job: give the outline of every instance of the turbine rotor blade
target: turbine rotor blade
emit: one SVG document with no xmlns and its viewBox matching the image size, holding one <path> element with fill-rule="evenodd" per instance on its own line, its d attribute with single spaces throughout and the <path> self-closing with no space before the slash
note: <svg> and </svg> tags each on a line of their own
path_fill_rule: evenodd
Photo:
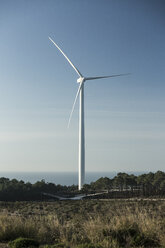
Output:
<svg viewBox="0 0 165 248">
<path fill-rule="evenodd" d="M 125 74 L 120 74 L 107 76 L 95 77 L 85 77 L 85 80 L 92 80 L 106 78 L 114 77 L 123 76 L 131 74 L 129 73 Z"/>
<path fill-rule="evenodd" d="M 49 39 L 57 48 L 63 55 L 67 60 L 70 64 L 80 77 L 83 77 L 81 73 L 80 72 L 69 59 L 66 55 L 54 41 L 49 37 L 48 36 Z"/>
<path fill-rule="evenodd" d="M 76 95 L 72 108 L 69 119 L 68 124 L 68 129 L 69 127 L 72 116 L 75 106 L 77 99 L 81 89 L 83 83 L 80 83 L 80 85 L 76 94 Z"/>
</svg>

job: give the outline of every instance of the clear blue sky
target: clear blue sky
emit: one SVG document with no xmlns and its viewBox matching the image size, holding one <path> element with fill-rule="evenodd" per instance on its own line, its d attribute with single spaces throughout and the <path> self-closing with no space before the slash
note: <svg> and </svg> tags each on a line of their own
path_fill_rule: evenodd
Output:
<svg viewBox="0 0 165 248">
<path fill-rule="evenodd" d="M 93 1 L 83 0 L 27 0 L 13 1 L 4 0 L 0 2 L 0 171 L 77 171 L 78 163 L 78 103 L 75 108 L 69 131 L 67 125 L 70 112 L 77 89 L 77 75 L 53 44 L 49 41 L 48 36 L 52 37 L 85 76 L 98 76 L 131 72 L 131 76 L 87 82 L 85 86 L 86 148 L 86 171 L 149 171 L 164 170 L 165 162 L 165 29 L 165 1 L 156 0 L 97 0 Z"/>
</svg>

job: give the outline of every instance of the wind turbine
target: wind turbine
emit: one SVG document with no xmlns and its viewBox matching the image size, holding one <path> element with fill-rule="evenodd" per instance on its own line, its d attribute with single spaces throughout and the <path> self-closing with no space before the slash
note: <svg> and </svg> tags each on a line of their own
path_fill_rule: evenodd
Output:
<svg viewBox="0 0 165 248">
<path fill-rule="evenodd" d="M 74 108 L 78 97 L 78 95 L 80 99 L 79 104 L 79 157 L 78 161 L 79 165 L 79 182 L 78 186 L 79 190 L 81 190 L 84 184 L 85 178 L 85 138 L 84 119 L 84 85 L 85 81 L 90 80 L 100 79 L 127 75 L 130 73 L 124 74 L 112 75 L 108 76 L 90 77 L 84 77 L 80 72 L 70 60 L 66 55 L 54 41 L 49 37 L 49 39 L 63 55 L 73 68 L 75 70 L 79 77 L 77 80 L 77 83 L 79 83 L 78 91 L 77 91 L 76 95 L 71 112 L 69 119 L 68 126 L 69 128 L 69 126 Z"/>
</svg>

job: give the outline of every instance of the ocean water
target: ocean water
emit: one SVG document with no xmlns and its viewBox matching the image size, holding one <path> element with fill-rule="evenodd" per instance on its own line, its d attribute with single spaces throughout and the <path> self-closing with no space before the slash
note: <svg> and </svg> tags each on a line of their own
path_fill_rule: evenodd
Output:
<svg viewBox="0 0 165 248">
<path fill-rule="evenodd" d="M 76 172 L 0 172 L 0 177 L 3 177 L 11 179 L 24 180 L 22 181 L 27 182 L 34 183 L 43 179 L 47 182 L 55 183 L 56 184 L 67 185 L 67 186 L 75 184 L 76 186 L 78 183 L 78 173 Z M 95 181 L 101 177 L 107 177 L 112 178 L 117 175 L 118 172 L 86 172 L 85 179 L 85 183 L 89 184 L 90 183 Z M 125 172 L 129 174 L 139 175 L 144 173 L 146 172 Z"/>
</svg>

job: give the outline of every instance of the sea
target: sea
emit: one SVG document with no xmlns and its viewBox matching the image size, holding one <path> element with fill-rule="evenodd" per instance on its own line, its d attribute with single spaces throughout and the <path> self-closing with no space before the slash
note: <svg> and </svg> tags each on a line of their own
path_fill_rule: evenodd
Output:
<svg viewBox="0 0 165 248">
<path fill-rule="evenodd" d="M 72 185 L 78 185 L 78 173 L 76 172 L 0 172 L 0 178 L 3 177 L 11 179 L 23 180 L 25 182 L 35 183 L 35 182 L 43 180 L 47 183 L 53 183 L 57 185 L 59 185 L 57 184 L 69 186 Z M 85 179 L 85 183 L 90 184 L 88 183 L 94 182 L 98 179 L 102 177 L 105 177 L 112 178 L 117 175 L 118 172 L 86 172 Z M 131 171 L 125 173 L 132 174 L 133 174 L 137 176 L 143 174 L 147 172 L 138 171 L 130 172 Z"/>
</svg>

